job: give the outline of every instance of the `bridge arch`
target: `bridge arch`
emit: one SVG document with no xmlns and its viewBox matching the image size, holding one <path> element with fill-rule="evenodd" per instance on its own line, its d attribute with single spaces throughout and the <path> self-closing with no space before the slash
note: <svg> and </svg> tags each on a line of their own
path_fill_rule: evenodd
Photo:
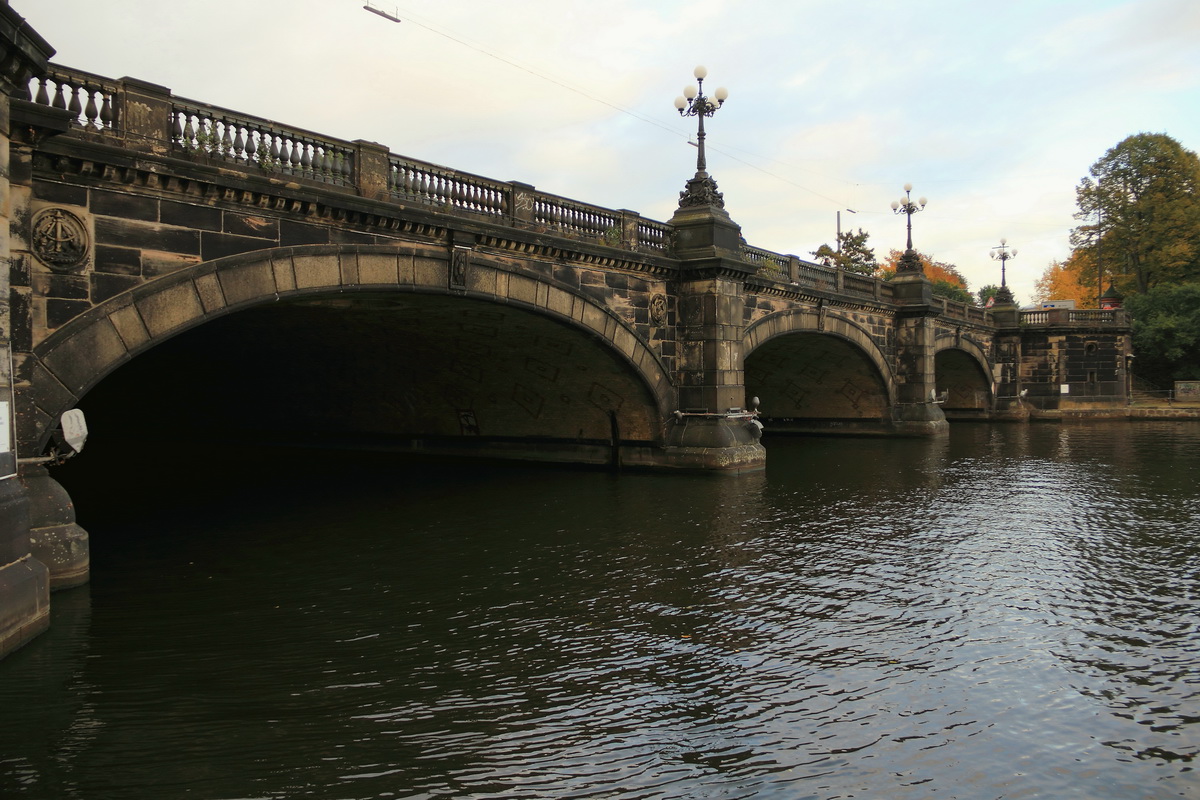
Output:
<svg viewBox="0 0 1200 800">
<path fill-rule="evenodd" d="M 888 359 L 865 328 L 848 317 L 821 309 L 794 309 L 764 316 L 747 327 L 743 341 L 747 395 L 761 397 L 764 419 L 775 422 L 767 427 L 777 430 L 841 427 L 870 428 L 887 425 L 896 396 L 896 379 Z"/>
<path fill-rule="evenodd" d="M 986 418 L 994 406 L 994 394 L 991 368 L 986 351 L 978 343 L 964 336 L 955 336 L 953 340 L 940 340 L 935 352 L 935 367 L 936 383 L 939 392 L 944 392 L 943 410 L 949 419 Z"/>
<path fill-rule="evenodd" d="M 57 419 L 109 374 L 171 340 L 251 312 L 281 314 L 280 309 L 372 307 L 378 315 L 401 316 L 418 303 L 429 320 L 457 307 L 472 319 L 457 323 L 477 343 L 506 323 L 544 340 L 557 336 L 543 361 L 522 355 L 521 369 L 532 376 L 500 399 L 522 406 L 524 415 L 578 429 L 581 438 L 599 440 L 622 438 L 661 444 L 663 419 L 673 404 L 674 390 L 663 363 L 624 320 L 577 289 L 520 269 L 482 252 L 431 244 L 317 245 L 257 251 L 197 264 L 149 282 L 102 303 L 63 326 L 34 348 L 28 371 L 28 397 L 38 423 L 26 427 L 25 452 L 44 452 Z M 586 406 L 590 422 L 586 431 L 555 404 Z M 538 380 L 548 387 L 558 378 L 570 385 L 559 398 L 527 385 Z M 459 372 L 480 371 L 488 356 L 475 346 L 477 361 Z M 595 374 L 589 375 L 576 357 L 586 353 Z M 454 423 L 469 429 L 479 420 L 463 418 Z M 512 367 L 519 355 L 509 353 L 504 364 Z M 398 343 L 389 352 L 403 352 Z M 565 363 L 550 363 L 558 355 Z M 577 367 L 580 376 L 566 374 Z"/>
</svg>

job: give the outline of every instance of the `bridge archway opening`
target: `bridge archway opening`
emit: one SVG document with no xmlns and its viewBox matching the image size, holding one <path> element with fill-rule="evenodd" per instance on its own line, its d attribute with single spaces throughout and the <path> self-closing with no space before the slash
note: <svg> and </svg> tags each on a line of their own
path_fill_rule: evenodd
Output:
<svg viewBox="0 0 1200 800">
<path fill-rule="evenodd" d="M 266 445 L 293 445 L 608 464 L 621 443 L 650 446 L 660 436 L 661 414 L 656 398 L 627 360 L 586 330 L 515 305 L 450 295 L 395 290 L 297 296 L 216 317 L 153 346 L 110 373 L 82 397 L 78 405 L 87 413 L 92 443 L 123 438 L 158 440 L 166 448 L 180 442 L 228 443 L 232 457 L 243 457 Z"/>
<path fill-rule="evenodd" d="M 965 350 L 954 348 L 947 348 L 937 352 L 935 356 L 936 387 L 939 393 L 946 393 L 942 408 L 948 421 L 987 420 L 993 404 L 991 381 L 977 359 Z"/>
<path fill-rule="evenodd" d="M 771 338 L 746 356 L 744 365 L 747 396 L 761 398 L 761 418 L 767 433 L 881 433 L 887 431 L 891 406 L 887 384 L 877 365 L 861 347 L 840 336 L 815 332 L 793 332 Z"/>
</svg>

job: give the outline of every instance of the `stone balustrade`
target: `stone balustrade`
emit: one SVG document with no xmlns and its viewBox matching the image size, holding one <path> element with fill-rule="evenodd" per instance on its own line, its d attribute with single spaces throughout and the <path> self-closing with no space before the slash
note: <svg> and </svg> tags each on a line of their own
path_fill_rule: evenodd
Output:
<svg viewBox="0 0 1200 800">
<path fill-rule="evenodd" d="M 114 99 L 120 90 L 118 82 L 82 71 L 52 65 L 51 69 L 44 74 L 33 78 L 30 87 L 30 96 L 36 103 L 70 111 L 74 116 L 75 124 L 84 129 L 100 131 L 110 131 L 114 129 L 115 117 Z"/>
<path fill-rule="evenodd" d="M 1128 325 L 1128 312 L 1122 309 L 1056 309 L 1023 310 L 1020 315 L 1020 323 L 1024 326 L 1055 326 L 1068 325 L 1093 326 L 1099 324 Z"/>
<path fill-rule="evenodd" d="M 175 101 L 171 107 L 170 142 L 172 150 L 179 153 L 200 155 L 247 169 L 257 169 L 269 174 L 277 173 L 340 186 L 352 185 L 354 144 L 325 137 L 223 109 L 185 101 Z"/>
<path fill-rule="evenodd" d="M 115 80 L 54 64 L 44 74 L 30 80 L 30 93 L 35 103 L 71 111 L 78 131 L 124 141 L 125 145 L 182 158 L 201 160 L 268 176 L 285 176 L 380 200 L 425 207 L 435 212 L 477 218 L 643 253 L 671 255 L 672 225 L 644 218 L 632 211 L 609 209 L 539 191 L 531 185 L 497 180 L 391 153 L 386 147 L 362 140 L 346 141 L 201 102 L 175 97 L 168 89 L 129 78 Z M 894 298 L 894 287 L 887 282 L 744 244 L 739 255 L 754 268 L 755 277 L 791 288 L 887 302 Z M 985 325 L 991 323 L 989 310 L 939 299 L 945 316 Z"/>
</svg>

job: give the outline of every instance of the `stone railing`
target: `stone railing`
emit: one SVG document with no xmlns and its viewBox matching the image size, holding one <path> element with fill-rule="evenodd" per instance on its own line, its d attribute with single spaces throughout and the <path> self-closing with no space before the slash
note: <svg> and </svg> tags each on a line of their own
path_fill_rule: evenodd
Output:
<svg viewBox="0 0 1200 800">
<path fill-rule="evenodd" d="M 52 65 L 45 74 L 32 78 L 30 86 L 30 98 L 36 103 L 70 111 L 74 116 L 74 124 L 80 128 L 103 132 L 112 130 L 115 122 L 115 99 L 119 90 L 119 83 L 110 79 L 77 70 Z"/>
<path fill-rule="evenodd" d="M 498 181 L 392 153 L 385 146 L 362 140 L 346 141 L 200 102 L 175 97 L 167 88 L 129 78 L 115 80 L 51 63 L 45 73 L 30 80 L 30 96 L 35 103 L 67 110 L 74 115 L 74 127 L 88 135 L 120 140 L 124 147 L 241 169 L 249 173 L 306 181 L 337 191 L 562 236 L 631 251 L 665 255 L 671 251 L 671 226 L 626 210 L 613 210 L 543 192 L 528 184 Z M 884 302 L 893 299 L 893 286 L 885 281 L 744 244 L 739 255 L 755 269 L 756 277 L 794 287 Z M 985 324 L 989 321 L 985 310 L 964 304 L 942 301 L 942 313 L 947 316 Z"/>
<path fill-rule="evenodd" d="M 170 144 L 173 152 L 200 155 L 246 169 L 258 169 L 267 174 L 276 173 L 342 186 L 352 185 L 355 144 L 335 139 L 216 107 L 176 98 L 170 112 Z"/>
<path fill-rule="evenodd" d="M 943 297 L 934 297 L 935 302 L 940 302 L 943 316 L 981 324 L 990 324 L 990 314 L 987 309 L 971 304 L 953 301 Z"/>
<path fill-rule="evenodd" d="M 376 199 L 426 207 L 439 212 L 486 218 L 496 222 L 638 252 L 666 254 L 671 246 L 670 226 L 627 210 L 613 210 L 543 192 L 520 182 L 503 182 L 390 153 L 384 146 L 362 140 L 346 141 L 212 105 L 174 96 L 167 88 L 127 78 L 114 80 L 53 63 L 44 74 L 30 79 L 30 96 L 35 103 L 71 111 L 77 131 L 118 139 L 129 148 L 233 167 L 267 176 L 287 176 Z"/>
<path fill-rule="evenodd" d="M 775 253 L 764 249 L 742 245 L 741 252 L 743 259 L 757 267 L 756 274 L 761 277 L 798 286 L 805 289 L 849 295 L 857 298 L 888 301 L 894 296 L 892 284 L 872 276 L 841 270 L 837 268 L 800 259 L 793 255 Z"/>
<path fill-rule="evenodd" d="M 1127 311 L 1120 309 L 1042 309 L 1020 312 L 1020 324 L 1028 326 L 1047 326 L 1072 324 L 1087 325 L 1105 324 L 1112 325 L 1125 325 L 1129 323 Z"/>
</svg>

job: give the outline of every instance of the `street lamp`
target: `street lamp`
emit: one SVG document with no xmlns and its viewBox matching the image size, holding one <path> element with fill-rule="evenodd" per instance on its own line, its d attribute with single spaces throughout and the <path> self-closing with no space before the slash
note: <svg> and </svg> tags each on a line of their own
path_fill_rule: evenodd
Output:
<svg viewBox="0 0 1200 800">
<path fill-rule="evenodd" d="M 837 221 L 837 238 L 836 242 L 837 248 L 837 252 L 840 253 L 842 248 L 841 210 L 839 210 L 836 217 Z M 857 211 L 852 209 L 847 208 L 846 211 L 853 214 L 857 214 Z"/>
<path fill-rule="evenodd" d="M 904 184 L 905 196 L 891 203 L 891 208 L 895 213 L 907 215 L 907 241 L 906 250 L 902 257 L 898 266 L 899 271 L 922 271 L 920 262 L 913 249 L 912 242 L 912 227 L 911 218 L 913 214 L 923 210 L 927 203 L 927 199 L 921 196 L 915 204 L 911 198 L 912 183 Z"/>
<path fill-rule="evenodd" d="M 1006 284 L 1006 261 L 1016 257 L 1018 250 L 1008 247 L 1006 238 L 1001 238 L 999 246 L 990 249 L 990 258 L 1001 261 L 1001 285 L 995 295 L 995 303 L 1000 304 L 1012 304 L 1014 300 L 1013 296 Z"/>
<path fill-rule="evenodd" d="M 681 193 L 680 207 L 696 205 L 713 205 L 724 208 L 723 196 L 717 190 L 716 182 L 706 173 L 705 139 L 704 118 L 713 116 L 718 108 L 722 106 L 729 94 L 726 88 L 718 88 L 711 99 L 703 94 L 703 81 L 707 74 L 705 66 L 697 66 L 693 72 L 697 82 L 697 86 L 685 85 L 682 95 L 676 98 L 674 105 L 682 117 L 695 116 L 698 120 L 698 146 L 696 175 L 687 185 L 687 189 Z"/>
</svg>

